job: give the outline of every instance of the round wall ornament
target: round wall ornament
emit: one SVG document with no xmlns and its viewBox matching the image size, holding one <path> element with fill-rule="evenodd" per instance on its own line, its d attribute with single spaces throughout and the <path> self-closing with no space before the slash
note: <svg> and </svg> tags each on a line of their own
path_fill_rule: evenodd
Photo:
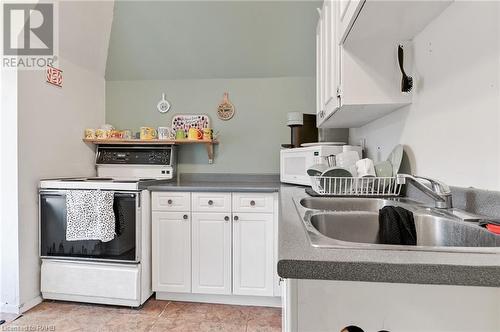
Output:
<svg viewBox="0 0 500 332">
<path fill-rule="evenodd" d="M 217 114 L 219 118 L 219 119 L 224 120 L 226 121 L 231 119 L 234 115 L 235 111 L 233 104 L 229 101 L 227 92 L 225 92 L 223 98 L 222 102 L 219 105 L 217 109 Z"/>
</svg>

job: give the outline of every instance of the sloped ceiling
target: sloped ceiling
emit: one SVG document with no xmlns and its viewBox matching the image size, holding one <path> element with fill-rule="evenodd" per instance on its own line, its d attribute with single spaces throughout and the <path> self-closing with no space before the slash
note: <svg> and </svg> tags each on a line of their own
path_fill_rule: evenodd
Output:
<svg viewBox="0 0 500 332">
<path fill-rule="evenodd" d="M 105 75 L 106 63 L 110 33 L 113 17 L 113 1 L 58 1 L 59 11 L 59 52 L 60 56 L 88 70 L 103 76 Z"/>
<path fill-rule="evenodd" d="M 319 1 L 116 1 L 110 40 L 106 71 L 106 80 L 135 80 L 276 77 L 291 76 L 314 76 L 315 68 L 315 32 L 318 16 L 316 8 L 321 6 Z"/>
</svg>

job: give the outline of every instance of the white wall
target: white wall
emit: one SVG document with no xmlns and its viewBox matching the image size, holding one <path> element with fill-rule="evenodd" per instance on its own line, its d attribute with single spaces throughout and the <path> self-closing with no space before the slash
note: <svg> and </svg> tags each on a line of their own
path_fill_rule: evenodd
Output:
<svg viewBox="0 0 500 332">
<path fill-rule="evenodd" d="M 104 74 L 108 41 L 112 18 L 113 2 L 59 1 L 59 61 L 57 66 L 63 70 L 63 87 L 59 88 L 46 83 L 45 70 L 10 72 L 7 78 L 2 72 L 2 108 L 0 114 L 1 163 L 0 178 L 2 187 L 0 200 L 1 214 L 0 230 L 1 266 L 0 311 L 23 312 L 40 301 L 40 277 L 38 242 L 38 183 L 41 178 L 53 177 L 94 175 L 94 148 L 82 142 L 84 127 L 97 127 L 104 123 L 105 95 Z"/>
<path fill-rule="evenodd" d="M 28 303 L 40 294 L 39 283 L 38 230 L 38 204 L 37 187 L 40 179 L 45 178 L 71 176 L 89 176 L 94 174 L 94 148 L 81 142 L 84 129 L 88 127 L 97 127 L 104 122 L 105 84 L 103 76 L 80 67 L 65 59 L 61 59 L 60 64 L 64 71 L 64 88 L 55 87 L 45 82 L 44 71 L 19 71 L 18 92 L 18 128 L 19 132 L 18 145 L 19 180 L 18 184 L 19 210 L 20 258 L 20 305 Z"/>
<path fill-rule="evenodd" d="M 351 130 L 351 143 L 358 143 L 360 138 L 366 138 L 368 155 L 376 160 L 385 159 L 394 145 L 400 143 L 405 145 L 405 150 L 408 155 L 412 173 L 438 178 L 451 185 L 467 187 L 471 186 L 484 189 L 500 190 L 500 137 L 499 50 L 499 12 L 500 4 L 496 2 L 455 1 L 414 39 L 414 76 L 416 83 L 412 105 L 404 108 L 360 128 Z"/>
<path fill-rule="evenodd" d="M 0 225 L 0 312 L 16 312 L 19 301 L 19 262 L 18 225 L 17 166 L 17 71 L 7 71 L 1 70 L 1 79 L 0 96 L 1 100 L 0 115 Z"/>
</svg>

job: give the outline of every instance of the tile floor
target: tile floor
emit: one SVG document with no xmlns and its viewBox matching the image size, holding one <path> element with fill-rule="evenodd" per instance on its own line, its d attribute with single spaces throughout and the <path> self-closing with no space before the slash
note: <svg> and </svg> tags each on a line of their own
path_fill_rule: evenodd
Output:
<svg viewBox="0 0 500 332">
<path fill-rule="evenodd" d="M 100 331 L 163 331 L 202 332 L 206 331 L 275 332 L 281 331 L 281 309 L 277 308 L 254 307 L 226 305 L 162 301 L 149 299 L 141 309 L 135 309 L 111 306 L 95 305 L 53 301 L 46 301 L 32 309 L 16 320 L 1 326 L 0 331 Z"/>
</svg>

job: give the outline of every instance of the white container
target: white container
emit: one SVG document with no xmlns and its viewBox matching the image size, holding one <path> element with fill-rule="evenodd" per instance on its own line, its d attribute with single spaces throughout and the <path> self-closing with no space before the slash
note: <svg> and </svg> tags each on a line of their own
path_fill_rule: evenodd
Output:
<svg viewBox="0 0 500 332">
<path fill-rule="evenodd" d="M 361 159 L 363 158 L 362 154 L 362 150 L 363 150 L 361 146 L 349 145 L 343 145 L 342 148 L 342 152 L 355 151 L 358 153 L 359 157 L 359 159 Z"/>
<path fill-rule="evenodd" d="M 311 180 L 307 172 L 310 167 L 317 164 L 328 164 L 328 156 L 336 155 L 342 152 L 342 146 L 310 146 L 312 147 L 307 147 L 287 149 L 282 149 L 280 152 L 280 182 L 309 186 L 311 185 Z"/>
</svg>

